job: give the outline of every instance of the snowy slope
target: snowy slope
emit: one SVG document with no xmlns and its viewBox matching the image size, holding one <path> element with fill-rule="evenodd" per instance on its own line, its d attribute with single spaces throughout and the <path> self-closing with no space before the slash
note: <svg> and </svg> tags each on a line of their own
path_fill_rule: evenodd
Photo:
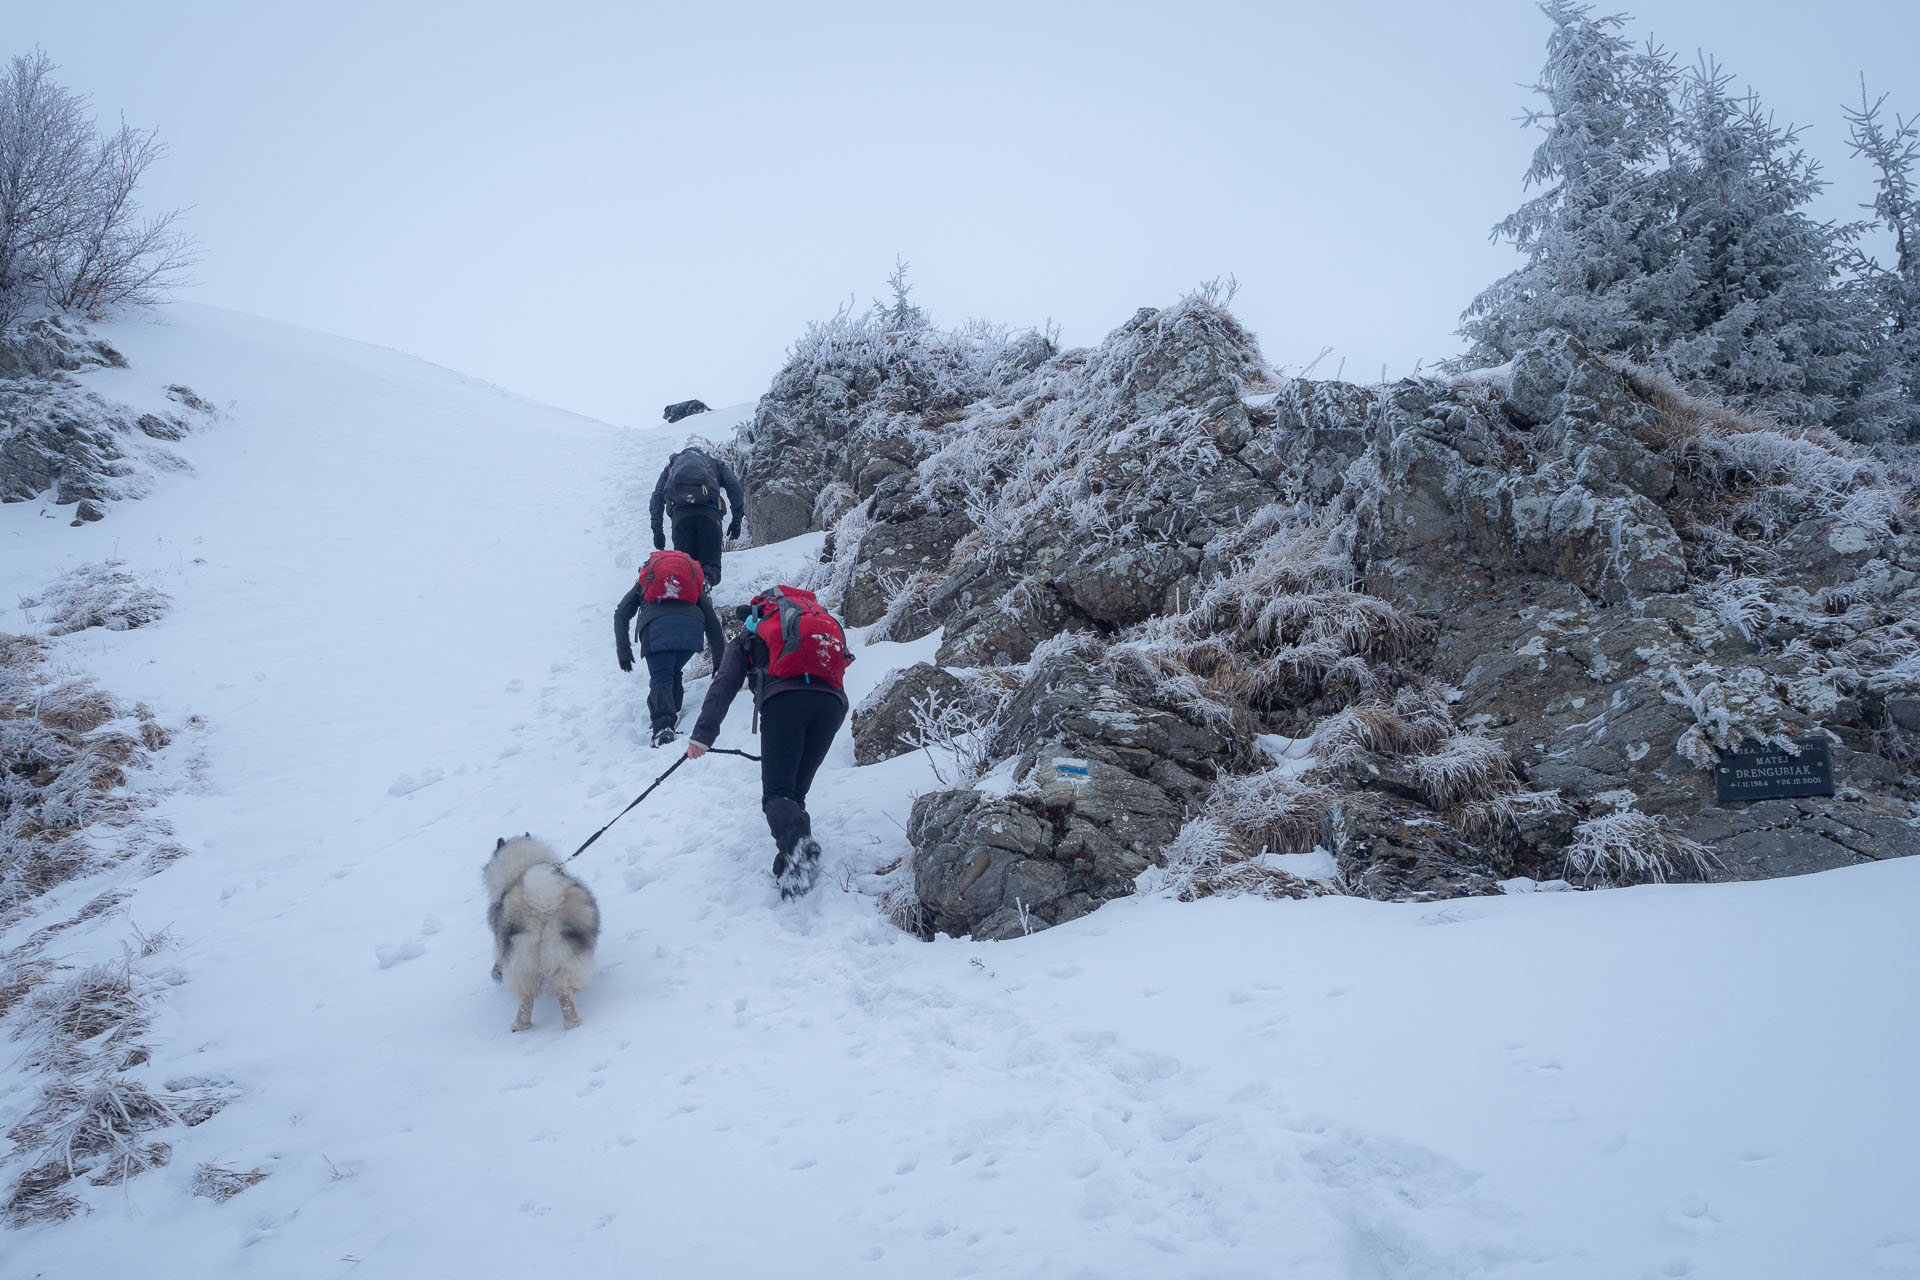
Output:
<svg viewBox="0 0 1920 1280">
<path fill-rule="evenodd" d="M 884 923 L 869 874 L 907 851 L 901 823 L 932 770 L 912 756 L 858 770 L 843 735 L 814 792 L 828 874 L 809 900 L 778 903 L 751 764 L 723 756 L 688 764 L 574 864 L 599 896 L 606 925 L 581 1029 L 563 1033 L 550 1000 L 513 1036 L 511 999 L 491 983 L 478 870 L 496 836 L 530 830 L 567 850 L 612 816 L 675 758 L 642 745 L 644 685 L 613 665 L 609 616 L 646 549 L 645 498 L 668 449 L 739 414 L 624 431 L 554 411 L 393 353 L 208 309 L 108 330 L 133 367 L 85 375 L 101 392 L 136 403 L 182 381 L 224 408 L 222 421 L 181 446 L 198 470 L 80 530 L 27 504 L 0 508 L 0 606 L 78 562 L 117 556 L 156 578 L 176 603 L 160 624 L 60 640 L 57 655 L 174 724 L 205 717 L 158 760 L 175 789 L 161 810 L 192 855 L 134 886 L 130 919 L 177 942 L 144 966 L 172 983 L 155 1019 L 153 1078 L 230 1079 L 241 1096 L 204 1125 L 168 1132 L 173 1164 L 89 1196 L 91 1215 L 0 1235 L 6 1276 L 492 1276 L 558 1266 L 578 1275 L 1823 1277 L 1920 1274 L 1916 1184 L 1920 862 L 1881 864 L 1806 879 L 1393 906 L 1350 900 L 1127 901 L 1018 943 L 915 942 Z M 729 558 L 722 599 L 805 565 L 818 536 Z M 270 1174 L 224 1204 L 187 1193 L 200 1161 Z M 864 647 L 853 695 L 932 646 Z M 37 1076 L 0 1059 L 0 1121 L 31 1104 Z M 75 961 L 117 945 L 119 922 L 101 919 L 61 936 Z M 719 745 L 752 746 L 742 703 Z"/>
</svg>

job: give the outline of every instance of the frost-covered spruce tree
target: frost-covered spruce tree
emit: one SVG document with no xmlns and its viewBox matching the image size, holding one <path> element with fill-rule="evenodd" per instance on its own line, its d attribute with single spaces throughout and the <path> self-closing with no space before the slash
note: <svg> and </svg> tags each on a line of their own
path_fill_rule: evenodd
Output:
<svg viewBox="0 0 1920 1280">
<path fill-rule="evenodd" d="M 1853 155 L 1865 158 L 1875 171 L 1875 199 L 1867 207 L 1874 217 L 1862 230 L 1878 230 L 1892 237 L 1893 264 L 1890 268 L 1855 243 L 1846 263 L 1874 317 L 1874 342 L 1870 352 L 1877 395 L 1859 407 L 1864 415 L 1884 420 L 1894 436 L 1920 440 L 1920 192 L 1916 192 L 1913 175 L 1920 153 L 1920 120 L 1895 115 L 1890 128 L 1880 117 L 1885 97 L 1869 102 L 1863 81 L 1860 110 L 1845 109 Z"/>
<path fill-rule="evenodd" d="M 1528 256 L 1527 264 L 1478 296 L 1464 314 L 1461 332 L 1472 344 L 1460 365 L 1499 364 L 1549 328 L 1570 331 L 1593 349 L 1659 368 L 1690 388 L 1799 426 L 1831 425 L 1864 440 L 1899 432 L 1886 378 L 1873 357 L 1880 304 L 1841 273 L 1850 230 L 1809 217 L 1808 204 L 1824 187 L 1817 164 L 1799 146 L 1795 129 L 1776 126 L 1752 92 L 1733 94 L 1730 76 L 1706 60 L 1683 77 L 1659 49 L 1635 50 L 1620 33 L 1623 16 L 1594 17 L 1589 6 L 1566 0 L 1541 5 L 1554 26 L 1538 91 L 1548 101 L 1525 118 L 1546 131 L 1526 181 L 1547 188 L 1494 229 Z"/>
<path fill-rule="evenodd" d="M 1837 425 L 1862 394 L 1871 319 L 1854 293 L 1839 286 L 1844 232 L 1809 216 L 1807 206 L 1825 186 L 1817 164 L 1798 144 L 1797 129 L 1777 126 L 1752 92 L 1731 93 L 1732 76 L 1704 60 L 1683 79 L 1677 120 L 1678 160 L 1671 173 L 1678 247 L 1684 269 L 1672 274 L 1687 285 L 1668 294 L 1670 338 L 1650 360 L 1690 387 L 1710 389 L 1724 399 L 1796 426 Z"/>
<path fill-rule="evenodd" d="M 1673 258 L 1672 203 L 1666 180 L 1673 124 L 1670 87 L 1675 75 L 1670 60 L 1657 49 L 1638 50 L 1620 34 L 1624 16 L 1594 17 L 1591 6 L 1567 0 L 1551 0 L 1539 6 L 1553 23 L 1546 64 L 1534 89 L 1546 105 L 1526 111 L 1524 124 L 1545 130 L 1524 181 L 1543 190 L 1494 228 L 1494 238 L 1510 240 L 1527 258 L 1527 264 L 1478 295 L 1464 314 L 1461 333 L 1473 343 L 1462 363 L 1473 365 L 1502 363 L 1545 329 L 1567 329 L 1596 349 L 1649 355 L 1666 340 L 1665 315 L 1672 310 L 1666 272 Z"/>
</svg>

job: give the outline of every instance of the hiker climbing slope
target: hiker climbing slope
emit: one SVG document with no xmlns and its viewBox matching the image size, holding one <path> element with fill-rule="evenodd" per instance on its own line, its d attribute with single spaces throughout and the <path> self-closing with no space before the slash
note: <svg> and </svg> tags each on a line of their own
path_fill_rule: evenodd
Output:
<svg viewBox="0 0 1920 1280">
<path fill-rule="evenodd" d="M 649 504 L 655 549 L 668 545 L 662 515 L 670 522 L 673 547 L 700 562 L 709 586 L 717 586 L 721 580 L 722 518 L 731 516 L 726 537 L 739 538 L 745 498 L 739 478 L 728 464 L 702 448 L 690 445 L 671 456 L 658 479 Z"/>
<path fill-rule="evenodd" d="M 721 723 L 743 681 L 751 679 L 756 697 L 756 721 L 761 740 L 762 808 L 777 848 L 772 870 L 784 898 L 804 894 L 814 883 L 821 853 L 805 803 L 810 784 L 847 712 L 848 704 L 841 686 L 844 670 L 852 660 L 839 622 L 807 591 L 780 585 L 755 598 L 745 613 L 746 628 L 728 644 L 689 740 L 686 757 L 697 759 L 712 746 Z"/>
<path fill-rule="evenodd" d="M 652 746 L 661 746 L 673 740 L 684 699 L 683 668 L 705 642 L 717 670 L 723 657 L 724 633 L 707 591 L 701 566 L 685 552 L 661 550 L 653 553 L 639 571 L 637 581 L 617 606 L 614 621 L 616 652 L 621 671 L 633 670 L 633 653 L 628 640 L 630 624 L 649 672 L 648 706 Z"/>
</svg>

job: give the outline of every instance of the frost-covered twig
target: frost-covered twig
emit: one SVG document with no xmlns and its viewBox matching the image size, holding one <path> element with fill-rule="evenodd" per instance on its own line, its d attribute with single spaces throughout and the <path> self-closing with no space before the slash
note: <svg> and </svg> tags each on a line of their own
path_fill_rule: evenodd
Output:
<svg viewBox="0 0 1920 1280">
<path fill-rule="evenodd" d="M 983 775 L 991 761 L 991 726 L 1001 703 L 998 694 L 972 689 L 962 696 L 944 695 L 937 689 L 929 689 L 923 696 L 912 699 L 908 710 L 912 739 L 924 752 L 943 787 L 969 787 Z"/>
</svg>

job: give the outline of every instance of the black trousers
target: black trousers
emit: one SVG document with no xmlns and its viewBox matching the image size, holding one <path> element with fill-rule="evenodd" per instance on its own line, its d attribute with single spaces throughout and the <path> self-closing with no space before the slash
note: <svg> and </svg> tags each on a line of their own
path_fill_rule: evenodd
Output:
<svg viewBox="0 0 1920 1280">
<path fill-rule="evenodd" d="M 716 586 L 721 580 L 722 562 L 722 534 L 721 517 L 717 511 L 694 510 L 674 514 L 671 521 L 671 540 L 674 549 L 685 553 L 701 564 L 709 588 Z"/>
<path fill-rule="evenodd" d="M 674 650 L 651 652 L 646 656 L 650 685 L 647 703 L 652 731 L 676 727 L 684 700 L 684 685 L 681 672 L 695 651 Z"/>
<path fill-rule="evenodd" d="M 760 736 L 764 813 L 779 852 L 790 855 L 796 843 L 812 834 L 805 802 L 810 785 L 845 716 L 846 704 L 834 692 L 801 688 L 780 692 L 767 699 L 760 713 Z"/>
</svg>

